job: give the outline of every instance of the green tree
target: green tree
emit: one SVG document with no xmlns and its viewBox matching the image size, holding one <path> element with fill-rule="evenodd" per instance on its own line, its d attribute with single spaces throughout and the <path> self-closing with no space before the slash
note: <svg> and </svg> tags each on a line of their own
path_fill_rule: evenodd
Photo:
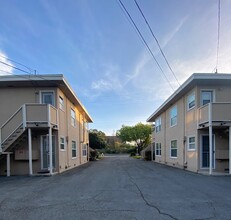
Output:
<svg viewBox="0 0 231 220">
<path fill-rule="evenodd" d="M 90 129 L 89 132 L 89 146 L 93 149 L 102 149 L 107 147 L 106 138 L 106 136 L 104 132 L 100 131 L 99 131 L 96 129 Z"/>
<path fill-rule="evenodd" d="M 136 143 L 137 147 L 138 154 L 140 155 L 141 150 L 148 146 L 151 142 L 151 125 L 139 123 L 134 126 L 127 126 L 123 125 L 121 129 L 117 131 L 116 135 L 119 137 L 120 137 L 123 142 L 130 142 L 134 141 Z"/>
</svg>

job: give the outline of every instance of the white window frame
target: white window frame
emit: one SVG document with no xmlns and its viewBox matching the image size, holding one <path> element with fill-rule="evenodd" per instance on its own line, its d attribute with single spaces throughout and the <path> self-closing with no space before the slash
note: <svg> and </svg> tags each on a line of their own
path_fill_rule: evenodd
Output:
<svg viewBox="0 0 231 220">
<path fill-rule="evenodd" d="M 72 148 L 71 153 L 72 159 L 78 158 L 77 157 L 77 144 L 76 140 L 72 140 L 71 145 L 71 150 Z M 75 150 L 75 155 L 74 157 L 73 155 L 73 150 Z M 75 143 L 75 149 L 73 147 L 73 143 Z"/>
<path fill-rule="evenodd" d="M 43 98 L 42 94 L 45 93 L 52 93 L 53 95 L 53 104 L 54 105 L 50 104 L 55 107 L 55 103 L 56 105 L 55 100 L 55 94 L 54 90 L 41 90 L 39 91 L 39 95 L 40 99 L 39 97 L 40 104 L 45 104 L 43 102 Z"/>
<path fill-rule="evenodd" d="M 187 149 L 189 150 L 187 151 L 195 151 L 196 149 L 196 140 L 195 136 L 188 136 L 187 140 L 188 139 L 187 141 L 188 145 Z M 194 142 L 190 142 L 191 137 L 192 138 L 194 138 Z M 194 145 L 194 148 L 190 147 L 191 144 L 191 146 Z"/>
<path fill-rule="evenodd" d="M 76 127 L 76 113 L 74 109 L 72 107 L 70 111 L 71 113 L 71 125 L 74 127 Z M 72 114 L 72 113 L 74 113 L 74 118 Z"/>
<path fill-rule="evenodd" d="M 176 105 L 171 108 L 169 113 L 170 117 L 170 127 L 173 127 L 177 125 L 177 120 L 178 112 L 177 105 Z M 176 110 L 176 115 L 173 115 L 172 117 L 172 113 L 175 108 Z M 176 118 L 175 123 L 176 124 L 172 124 L 172 119 L 173 119 Z"/>
<path fill-rule="evenodd" d="M 60 145 L 59 143 L 60 147 L 60 151 L 65 151 L 66 150 L 65 137 L 61 136 L 60 135 L 60 141 L 59 139 L 60 143 L 59 141 Z M 63 141 L 62 143 L 61 139 L 63 139 Z M 63 149 L 62 147 L 63 145 Z"/>
<path fill-rule="evenodd" d="M 82 155 L 83 157 L 87 157 L 87 144 L 83 144 L 82 147 Z"/>
<path fill-rule="evenodd" d="M 215 90 L 213 89 L 201 89 L 200 92 L 200 106 L 203 106 L 202 92 L 212 92 L 212 102 L 215 102 Z"/>
<path fill-rule="evenodd" d="M 161 152 L 162 154 L 161 149 L 161 143 L 156 143 L 155 150 L 155 156 L 161 157 Z"/>
<path fill-rule="evenodd" d="M 62 96 L 59 96 L 59 107 L 63 112 L 64 110 L 64 100 Z M 61 100 L 62 100 L 62 101 L 61 102 Z"/>
<path fill-rule="evenodd" d="M 177 140 L 171 140 L 170 145 L 170 158 L 175 159 L 177 158 L 178 152 L 177 144 Z M 176 148 L 176 156 L 172 156 L 172 150 L 175 150 Z M 172 148 L 172 142 L 176 142 L 176 147 L 174 148 Z"/>
<path fill-rule="evenodd" d="M 155 132 L 157 133 L 161 131 L 161 117 L 158 117 L 155 121 Z"/>
<path fill-rule="evenodd" d="M 196 102 L 196 100 L 195 91 L 193 92 L 187 96 L 187 109 L 188 111 L 194 108 L 195 108 Z M 194 103 L 194 104 L 191 108 L 190 105 L 193 101 Z M 194 95 L 194 100 L 190 100 L 190 97 L 193 97 Z"/>
</svg>

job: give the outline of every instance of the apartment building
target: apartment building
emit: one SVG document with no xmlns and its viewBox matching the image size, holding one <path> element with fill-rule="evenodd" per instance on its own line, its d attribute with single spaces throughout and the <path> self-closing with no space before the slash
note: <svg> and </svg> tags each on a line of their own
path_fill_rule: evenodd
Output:
<svg viewBox="0 0 231 220">
<path fill-rule="evenodd" d="M 186 80 L 180 88 L 171 95 L 146 121 L 154 123 L 155 127 L 152 134 L 152 142 L 153 150 L 155 154 L 154 158 L 155 162 L 161 163 L 192 171 L 211 174 L 218 173 L 227 173 L 231 174 L 231 74 L 194 74 Z"/>
<path fill-rule="evenodd" d="M 87 162 L 89 157 L 89 148 L 88 123 L 94 122 L 91 117 L 74 92 L 66 80 L 63 75 L 8 75 L 6 76 L 0 76 L 0 166 L 0 175 L 32 175 L 42 173 L 46 173 L 51 174 L 56 173 L 60 173 L 66 170 L 71 169 Z"/>
</svg>

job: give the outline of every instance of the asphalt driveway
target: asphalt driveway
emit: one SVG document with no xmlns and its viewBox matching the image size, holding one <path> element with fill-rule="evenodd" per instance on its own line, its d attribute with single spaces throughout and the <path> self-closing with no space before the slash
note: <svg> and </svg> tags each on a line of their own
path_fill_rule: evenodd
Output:
<svg viewBox="0 0 231 220">
<path fill-rule="evenodd" d="M 51 177 L 0 177 L 0 219 L 84 219 L 88 220 L 95 219 L 126 219 L 182 219 L 231 219 L 231 176 L 220 177 L 213 177 L 196 174 L 154 163 L 130 158 L 117 156 L 115 157 L 107 157 L 100 161 L 92 162 L 70 171 Z"/>
</svg>

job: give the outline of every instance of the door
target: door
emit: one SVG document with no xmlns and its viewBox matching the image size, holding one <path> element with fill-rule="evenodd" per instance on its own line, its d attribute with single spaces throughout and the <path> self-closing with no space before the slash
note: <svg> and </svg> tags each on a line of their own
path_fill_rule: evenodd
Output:
<svg viewBox="0 0 231 220">
<path fill-rule="evenodd" d="M 44 104 L 50 104 L 54 106 L 54 92 L 53 91 L 49 92 L 49 91 L 46 92 L 42 91 L 41 94 L 41 103 Z"/>
<path fill-rule="evenodd" d="M 201 152 L 201 168 L 209 168 L 210 163 L 209 154 L 209 135 L 202 135 Z M 212 146 L 212 166 L 214 169 L 215 161 L 215 149 L 214 145 L 215 141 L 215 137 L 213 134 L 212 143 L 213 141 Z"/>
<path fill-rule="evenodd" d="M 41 159 L 42 157 L 41 164 L 41 168 L 44 169 L 48 169 L 50 168 L 49 149 L 49 137 L 48 135 L 45 135 L 41 136 Z M 53 169 L 55 166 L 55 136 L 52 136 L 52 161 Z"/>
</svg>

